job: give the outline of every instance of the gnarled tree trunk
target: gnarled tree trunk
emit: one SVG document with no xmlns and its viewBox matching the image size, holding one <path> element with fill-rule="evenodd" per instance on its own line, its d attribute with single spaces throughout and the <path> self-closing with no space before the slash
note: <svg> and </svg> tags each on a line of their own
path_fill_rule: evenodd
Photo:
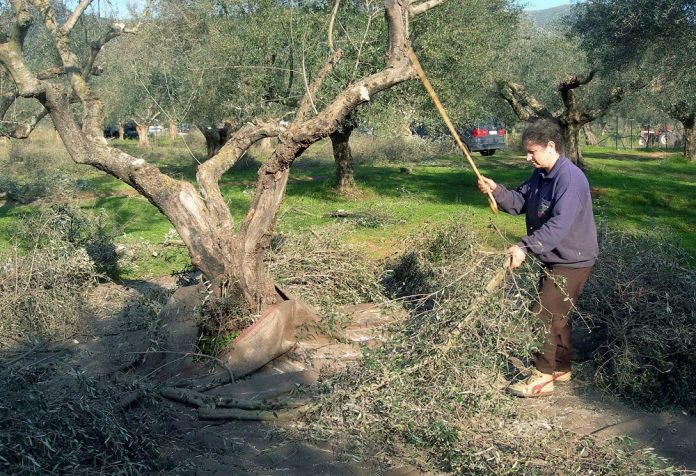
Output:
<svg viewBox="0 0 696 476">
<path fill-rule="evenodd" d="M 443 0 L 432 0 L 411 6 L 408 1 L 385 0 L 385 13 L 389 30 L 385 68 L 348 85 L 319 111 L 314 110 L 316 96 L 323 81 L 343 55 L 341 50 L 335 51 L 309 85 L 296 111 L 293 122 L 284 129 L 277 121 L 248 123 L 233 133 L 230 124 L 209 134 L 212 129 L 201 128 L 209 145 L 209 159 L 198 166 L 195 184 L 168 176 L 153 164 L 110 146 L 103 137 L 104 112 L 99 98 L 94 94 L 88 81 L 94 61 L 100 50 L 108 41 L 128 31 L 123 24 L 115 23 L 97 40 L 91 43 L 91 52 L 86 65 L 78 65 L 79 57 L 71 49 L 69 34 L 90 2 L 82 1 L 61 25 L 50 0 L 13 0 L 11 4 L 13 28 L 8 36 L 0 41 L 0 62 L 10 73 L 16 87 L 16 96 L 38 101 L 48 114 L 74 162 L 92 166 L 117 178 L 137 191 L 170 220 L 186 245 L 193 263 L 205 276 L 213 293 L 220 296 L 237 292 L 251 310 L 258 311 L 274 303 L 277 295 L 272 279 L 266 274 L 263 260 L 274 232 L 277 215 L 286 190 L 291 165 L 310 145 L 335 133 L 338 126 L 361 104 L 368 102 L 373 95 L 413 77 L 414 72 L 407 58 L 409 18 L 424 12 Z M 259 170 L 256 191 L 245 218 L 236 234 L 232 214 L 218 184 L 220 179 L 254 143 L 268 137 L 278 137 L 278 145 L 272 155 Z M 65 78 L 39 79 L 23 61 L 22 51 L 23 41 L 33 22 L 41 18 L 60 58 Z M 36 124 L 18 124 L 12 135 L 26 137 Z M 141 145 L 148 143 L 148 123 L 137 125 Z M 82 119 L 78 124 L 71 102 L 78 100 L 82 106 Z"/>
<path fill-rule="evenodd" d="M 149 147 L 149 137 L 148 132 L 149 128 L 148 124 L 136 124 L 136 130 L 138 134 L 138 146 L 144 148 Z"/>
<path fill-rule="evenodd" d="M 501 97 L 507 101 L 521 120 L 528 121 L 537 118 L 544 118 L 559 124 L 563 135 L 565 155 L 579 166 L 583 166 L 578 136 L 580 130 L 583 126 L 605 114 L 609 107 L 623 98 L 623 89 L 615 88 L 592 109 L 580 110 L 576 97 L 576 92 L 578 88 L 589 83 L 594 78 L 595 72 L 591 71 L 588 75 L 583 76 L 575 75 L 568 75 L 557 87 L 564 105 L 560 111 L 553 112 L 526 91 L 522 84 L 502 81 L 498 82 L 498 90 Z"/>
<path fill-rule="evenodd" d="M 209 159 L 218 154 L 222 148 L 227 142 L 233 132 L 232 124 L 225 122 L 223 127 L 199 125 L 198 128 L 204 136 L 206 142 L 207 158 Z"/>
<path fill-rule="evenodd" d="M 354 129 L 355 125 L 350 119 L 342 123 L 337 130 L 330 135 L 334 157 L 336 165 L 336 183 L 338 191 L 343 193 L 353 189 L 355 185 L 353 159 L 349 143 L 350 137 Z"/>
<path fill-rule="evenodd" d="M 177 138 L 177 126 L 175 122 L 171 121 L 168 124 L 168 135 L 169 139 L 173 139 L 172 140 Z"/>
</svg>

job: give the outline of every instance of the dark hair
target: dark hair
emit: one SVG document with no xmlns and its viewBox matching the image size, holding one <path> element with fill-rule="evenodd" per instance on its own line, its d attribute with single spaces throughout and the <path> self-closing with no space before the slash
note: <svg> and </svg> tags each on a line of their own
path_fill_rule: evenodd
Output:
<svg viewBox="0 0 696 476">
<path fill-rule="evenodd" d="M 564 151 L 564 145 L 560 126 L 556 123 L 546 119 L 537 119 L 528 124 L 522 135 L 522 143 L 529 142 L 538 145 L 546 146 L 550 140 L 555 143 L 556 149 L 562 155 Z"/>
</svg>

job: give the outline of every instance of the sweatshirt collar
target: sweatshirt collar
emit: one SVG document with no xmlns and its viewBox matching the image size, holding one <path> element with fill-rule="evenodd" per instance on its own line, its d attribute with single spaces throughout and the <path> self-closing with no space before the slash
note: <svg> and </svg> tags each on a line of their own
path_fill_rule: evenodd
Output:
<svg viewBox="0 0 696 476">
<path fill-rule="evenodd" d="M 564 162 L 568 160 L 564 155 L 561 155 L 556 162 L 552 168 L 548 173 L 542 169 L 541 174 L 542 178 L 547 179 L 551 179 L 555 177 L 559 172 L 560 168 L 562 168 Z"/>
</svg>

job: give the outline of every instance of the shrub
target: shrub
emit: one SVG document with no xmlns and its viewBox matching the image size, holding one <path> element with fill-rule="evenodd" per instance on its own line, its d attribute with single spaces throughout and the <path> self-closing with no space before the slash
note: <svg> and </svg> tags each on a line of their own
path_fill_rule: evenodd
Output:
<svg viewBox="0 0 696 476">
<path fill-rule="evenodd" d="M 105 230 L 104 220 L 68 206 L 62 205 L 43 209 L 23 220 L 17 229 L 18 246 L 11 252 L 0 255 L 0 334 L 21 341 L 71 336 L 85 310 L 85 292 L 101 276 L 100 271 L 110 269 L 109 264 L 115 262 L 115 255 L 109 254 L 113 247 Z M 95 258 L 100 261 L 100 265 L 95 264 Z"/>
<path fill-rule="evenodd" d="M 28 250 L 35 248 L 44 248 L 49 246 L 53 243 L 63 242 L 71 246 L 75 249 L 82 249 L 93 262 L 98 273 L 112 276 L 116 274 L 118 266 L 118 258 L 114 242 L 117 231 L 113 221 L 104 211 L 91 212 L 80 208 L 77 204 L 69 202 L 62 202 L 44 206 L 25 216 L 14 232 L 21 246 Z"/>
</svg>

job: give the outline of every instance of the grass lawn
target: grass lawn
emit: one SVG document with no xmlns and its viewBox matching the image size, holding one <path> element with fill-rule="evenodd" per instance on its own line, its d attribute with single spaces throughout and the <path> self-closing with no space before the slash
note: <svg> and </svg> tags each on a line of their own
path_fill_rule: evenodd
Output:
<svg viewBox="0 0 696 476">
<path fill-rule="evenodd" d="M 339 221 L 347 221 L 355 224 L 345 236 L 346 242 L 365 245 L 368 253 L 375 258 L 386 257 L 404 247 L 404 238 L 428 225 L 460 217 L 463 225 L 481 227 L 494 223 L 506 234 L 506 239 L 494 239 L 490 245 L 501 248 L 519 239 L 524 232 L 524 218 L 490 213 L 485 199 L 475 187 L 475 175 L 458 155 L 443 155 L 408 161 L 409 173 L 402 173 L 402 163 L 369 160 L 372 146 L 359 137 L 354 146 L 354 153 L 357 157 L 356 174 L 359 190 L 355 197 L 349 198 L 337 195 L 332 188 L 334 169 L 329 145 L 325 142 L 312 147 L 295 163 L 278 221 L 278 232 L 305 230 Z M 675 233 L 692 256 L 696 256 L 696 164 L 687 162 L 678 154 L 587 147 L 584 151 L 589 179 L 593 190 L 595 216 L 622 229 Z M 123 233 L 117 240 L 126 245 L 139 245 L 143 250 L 137 258 L 137 266 L 122 272 L 124 278 L 140 278 L 166 274 L 180 269 L 188 260 L 184 248 L 162 248 L 162 242 L 172 226 L 153 206 L 116 180 L 97 171 L 80 168 L 81 207 L 105 209 L 116 221 Z M 243 218 L 253 195 L 257 168 L 264 155 L 257 150 L 222 178 L 221 188 L 237 223 Z M 507 151 L 488 158 L 474 155 L 482 173 L 511 188 L 521 183 L 532 171 L 520 154 Z M 165 142 L 150 149 L 144 156 L 170 175 L 191 181 L 195 179 L 196 160 L 182 144 Z M 31 210 L 34 205 L 14 206 L 6 204 L 0 208 L 0 247 L 7 248 L 11 243 L 10 226 L 23 213 Z M 130 152 L 140 153 L 131 141 L 118 143 Z M 191 147 L 200 159 L 203 155 L 200 142 Z M 339 209 L 345 217 L 336 218 L 331 215 Z M 403 156 L 413 158 L 406 150 Z"/>
</svg>

